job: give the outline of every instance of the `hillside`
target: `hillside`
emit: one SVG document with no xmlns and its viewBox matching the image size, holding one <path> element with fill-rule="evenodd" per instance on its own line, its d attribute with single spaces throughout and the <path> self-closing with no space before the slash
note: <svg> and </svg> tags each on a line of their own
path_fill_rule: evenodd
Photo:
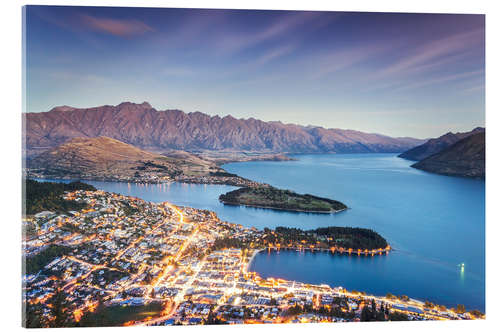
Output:
<svg viewBox="0 0 500 333">
<path fill-rule="evenodd" d="M 74 201 L 64 200 L 62 197 L 65 191 L 85 190 L 90 191 L 96 190 L 93 186 L 79 182 L 73 182 L 68 184 L 62 183 L 44 182 L 40 182 L 28 179 L 25 182 L 23 189 L 25 202 L 25 211 L 24 213 L 29 215 L 38 213 L 42 211 L 65 212 L 72 210 L 80 210 L 86 207 L 86 204 Z"/>
<path fill-rule="evenodd" d="M 33 171 L 38 171 L 48 177 L 63 177 L 87 179 L 104 179 L 116 177 L 121 177 L 133 179 L 138 175 L 149 173 L 153 171 L 157 172 L 158 176 L 171 178 L 181 171 L 177 166 L 159 155 L 147 152 L 114 139 L 106 137 L 97 138 L 75 138 L 59 146 L 42 153 L 36 157 L 27 161 L 27 167 Z"/>
<path fill-rule="evenodd" d="M 419 161 L 439 152 L 446 148 L 463 139 L 471 135 L 479 133 L 484 132 L 485 129 L 481 127 L 478 127 L 473 130 L 469 132 L 459 133 L 452 133 L 450 132 L 443 135 L 438 138 L 431 139 L 419 146 L 413 148 L 399 155 L 399 157 L 411 160 Z"/>
<path fill-rule="evenodd" d="M 438 153 L 428 157 L 417 163 L 411 166 L 429 172 L 454 176 L 459 176 L 481 178 L 485 178 L 485 131 L 469 136 L 459 141 Z"/>
<path fill-rule="evenodd" d="M 48 112 L 23 114 L 25 125 L 25 139 L 26 154 L 30 156 L 62 144 L 75 137 L 89 138 L 103 136 L 109 137 L 135 146 L 148 151 L 163 152 L 174 149 L 194 152 L 205 151 L 246 151 L 275 153 L 288 152 L 294 153 L 401 152 L 420 144 L 423 140 L 408 138 L 394 138 L 377 134 L 370 134 L 352 130 L 332 129 L 310 126 L 302 126 L 277 122 L 266 122 L 252 118 L 246 119 L 237 119 L 229 115 L 224 117 L 212 116 L 199 112 L 187 113 L 177 110 L 158 111 L 145 102 L 141 104 L 125 102 L 115 106 L 107 105 L 93 108 L 81 109 L 66 106 L 54 108 Z"/>
<path fill-rule="evenodd" d="M 27 160 L 28 173 L 33 177 L 80 179 L 144 182 L 158 182 L 172 180 L 179 180 L 187 182 L 221 183 L 235 185 L 248 185 L 248 181 L 240 177 L 224 177 L 218 175 L 226 172 L 213 162 L 205 160 L 186 152 L 173 152 L 166 156 L 145 151 L 128 144 L 106 137 L 99 137 L 95 138 L 75 138 L 59 146 L 46 151 L 31 159 Z"/>
</svg>

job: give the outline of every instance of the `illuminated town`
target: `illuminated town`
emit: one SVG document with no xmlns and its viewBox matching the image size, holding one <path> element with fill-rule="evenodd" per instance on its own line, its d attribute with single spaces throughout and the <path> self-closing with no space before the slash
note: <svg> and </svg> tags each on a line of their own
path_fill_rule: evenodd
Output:
<svg viewBox="0 0 500 333">
<path fill-rule="evenodd" d="M 58 324 L 64 326 L 76 326 L 104 308 L 125 309 L 133 313 L 145 308 L 154 310 L 149 314 L 131 317 L 118 325 L 169 325 L 334 322 L 372 320 L 417 320 L 474 319 L 474 313 L 461 311 L 411 299 L 405 296 L 370 296 L 362 292 L 348 291 L 339 286 L 317 285 L 271 278 L 264 279 L 248 269 L 254 256 L 260 251 L 277 251 L 282 250 L 307 251 L 326 250 L 316 248 L 314 244 L 273 244 L 265 241 L 264 231 L 222 221 L 213 212 L 163 203 L 151 203 L 140 199 L 102 191 L 84 191 L 65 192 L 64 199 L 87 204 L 86 209 L 61 214 L 45 211 L 24 219 L 25 237 L 22 248 L 27 268 L 23 280 L 23 296 L 26 307 L 36 307 L 43 319 L 39 326 L 50 326 L 55 320 L 54 295 L 64 293 L 66 321 Z M 330 248 L 336 255 L 390 255 L 389 248 L 369 251 Z M 48 262 L 29 260 L 48 250 L 53 255 Z M 225 247 L 227 239 L 246 246 Z"/>
</svg>

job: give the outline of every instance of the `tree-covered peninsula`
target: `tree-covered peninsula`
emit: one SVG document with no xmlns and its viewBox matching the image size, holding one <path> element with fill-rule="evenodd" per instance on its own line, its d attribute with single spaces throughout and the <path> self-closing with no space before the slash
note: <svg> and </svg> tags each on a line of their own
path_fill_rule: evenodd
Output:
<svg viewBox="0 0 500 333">
<path fill-rule="evenodd" d="M 335 250 L 341 253 L 355 253 L 359 251 L 369 255 L 373 251 L 377 253 L 382 253 L 391 249 L 385 238 L 376 232 L 370 229 L 360 228 L 331 226 L 309 230 L 303 230 L 298 228 L 280 227 L 276 227 L 274 230 L 267 228 L 250 237 L 237 237 L 231 236 L 217 239 L 214 245 L 215 249 L 230 248 L 255 249 L 271 247 L 269 248 L 328 250 Z"/>
<path fill-rule="evenodd" d="M 335 213 L 347 209 L 347 206 L 341 202 L 308 194 L 299 194 L 289 190 L 280 189 L 270 186 L 260 186 L 258 187 L 245 187 L 220 195 L 219 199 L 222 203 L 230 205 L 241 205 L 264 208 L 303 212 L 330 213 Z"/>
</svg>

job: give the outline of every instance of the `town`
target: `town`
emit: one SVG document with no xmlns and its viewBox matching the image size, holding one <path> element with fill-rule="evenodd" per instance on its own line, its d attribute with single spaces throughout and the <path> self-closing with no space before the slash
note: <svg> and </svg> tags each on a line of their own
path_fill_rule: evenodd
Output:
<svg viewBox="0 0 500 333">
<path fill-rule="evenodd" d="M 278 251 L 287 248 L 304 251 L 327 250 L 317 238 L 303 238 L 298 244 L 276 245 L 276 231 L 263 231 L 219 220 L 214 212 L 186 207 L 178 207 L 168 203 L 151 203 L 140 199 L 102 191 L 88 191 L 79 190 L 64 193 L 64 199 L 86 204 L 86 208 L 64 214 L 45 211 L 24 218 L 23 258 L 25 262 L 23 281 L 23 300 L 26 307 L 26 327 L 158 325 L 336 322 L 355 321 L 476 319 L 484 316 L 476 311 L 467 312 L 461 306 L 451 309 L 401 296 L 374 296 L 355 291 L 348 291 L 340 286 L 314 285 L 275 278 L 264 279 L 249 269 L 253 257 L 260 251 Z M 331 248 L 333 255 L 388 255 L 389 247 L 378 249 L 345 249 Z"/>
</svg>

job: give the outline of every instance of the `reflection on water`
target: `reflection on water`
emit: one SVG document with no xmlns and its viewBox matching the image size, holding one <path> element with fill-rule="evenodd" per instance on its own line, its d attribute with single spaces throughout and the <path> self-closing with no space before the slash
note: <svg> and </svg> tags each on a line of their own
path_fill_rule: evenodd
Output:
<svg viewBox="0 0 500 333">
<path fill-rule="evenodd" d="M 251 267 L 267 277 L 284 271 L 285 277 L 313 283 L 327 283 L 384 295 L 388 291 L 452 306 L 460 303 L 472 308 L 484 309 L 484 232 L 485 210 L 484 181 L 430 174 L 410 167 L 413 162 L 402 159 L 393 154 L 341 154 L 335 155 L 297 155 L 298 161 L 273 163 L 269 162 L 235 163 L 224 166 L 228 171 L 282 188 L 290 188 L 300 193 L 308 193 L 333 198 L 341 201 L 351 208 L 344 213 L 325 217 L 314 217 L 308 218 L 293 216 L 282 218 L 276 215 L 275 224 L 295 225 L 302 222 L 301 228 L 316 227 L 321 225 L 354 226 L 369 228 L 381 233 L 396 250 L 386 257 L 373 260 L 336 258 L 320 253 L 313 256 L 303 256 L 298 253 L 258 255 Z M 464 271 L 456 266 L 465 262 Z"/>
<path fill-rule="evenodd" d="M 351 209 L 338 214 L 308 214 L 224 205 L 217 200 L 220 195 L 236 188 L 231 186 L 168 183 L 162 184 L 140 184 L 88 182 L 103 190 L 135 196 L 154 202 L 168 201 L 174 204 L 215 211 L 221 219 L 258 228 L 284 226 L 312 229 L 325 226 L 348 226 L 370 228 L 381 234 L 396 249 L 387 256 L 365 257 L 332 256 L 326 253 L 264 252 L 256 256 L 250 268 L 265 276 L 275 276 L 311 283 L 327 283 L 380 295 L 391 292 L 450 306 L 461 304 L 484 311 L 484 228 L 485 212 L 484 181 L 435 175 L 410 168 L 412 162 L 398 158 L 393 154 L 334 154 L 330 155 L 298 155 L 298 161 L 233 163 L 223 166 L 227 171 L 251 179 L 268 183 L 274 186 L 331 198 L 344 202 Z M 457 266 L 465 262 L 463 269 Z"/>
<path fill-rule="evenodd" d="M 462 283 L 462 285 L 465 281 L 465 267 L 466 266 L 462 265 L 460 267 L 460 280 Z"/>
</svg>

